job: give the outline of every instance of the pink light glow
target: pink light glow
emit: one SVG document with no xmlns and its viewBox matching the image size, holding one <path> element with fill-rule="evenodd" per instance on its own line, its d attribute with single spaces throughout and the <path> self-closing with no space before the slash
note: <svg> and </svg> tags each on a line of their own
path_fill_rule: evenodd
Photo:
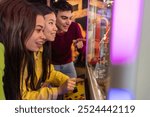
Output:
<svg viewBox="0 0 150 117">
<path fill-rule="evenodd" d="M 112 64 L 119 64 L 130 63 L 136 60 L 139 45 L 140 39 L 141 28 L 142 16 L 143 4 L 143 0 L 114 0 L 112 23 L 112 30 L 111 39 L 110 56 Z"/>
</svg>

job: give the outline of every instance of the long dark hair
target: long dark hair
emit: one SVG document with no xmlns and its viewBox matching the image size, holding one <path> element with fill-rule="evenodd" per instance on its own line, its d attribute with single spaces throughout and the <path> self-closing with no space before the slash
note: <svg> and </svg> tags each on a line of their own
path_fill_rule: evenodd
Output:
<svg viewBox="0 0 150 117">
<path fill-rule="evenodd" d="M 44 4 L 38 3 L 33 3 L 42 13 L 44 16 L 52 13 L 55 13 L 55 10 L 52 8 Z"/>
<path fill-rule="evenodd" d="M 3 80 L 4 86 L 4 91 L 6 99 L 21 99 L 20 87 L 20 78 L 24 73 L 25 67 L 27 67 L 28 76 L 26 81 L 26 85 L 28 85 L 28 81 L 30 81 L 30 85 L 31 89 L 36 90 L 36 87 L 34 83 L 34 79 L 36 78 L 35 69 L 35 65 L 34 61 L 33 52 L 28 51 L 25 46 L 25 41 L 30 37 L 33 32 L 35 28 L 37 15 L 42 15 L 42 13 L 34 6 L 30 3 L 29 3 L 25 0 L 12 0 L 14 1 L 8 0 L 6 0 L 1 2 L 0 7 L 0 32 L 1 40 L 4 45 L 5 49 L 5 67 Z"/>
<path fill-rule="evenodd" d="M 41 80 L 39 80 L 37 87 L 40 87 L 41 82 L 44 82 L 46 79 L 46 77 L 50 77 L 50 72 L 51 66 L 50 68 L 51 60 L 51 42 L 49 41 L 47 41 L 43 46 L 42 62 L 43 70 L 43 76 Z M 54 13 L 55 15 L 55 11 L 50 7 L 44 4 L 38 3 L 34 3 L 33 5 L 37 6 L 35 7 L 39 9 L 44 16 L 49 14 Z M 48 68 L 50 69 L 47 69 Z"/>
</svg>

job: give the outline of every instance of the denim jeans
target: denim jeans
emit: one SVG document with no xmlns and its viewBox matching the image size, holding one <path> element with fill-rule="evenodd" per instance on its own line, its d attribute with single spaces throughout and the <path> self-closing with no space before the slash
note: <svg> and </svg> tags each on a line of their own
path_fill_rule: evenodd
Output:
<svg viewBox="0 0 150 117">
<path fill-rule="evenodd" d="M 77 75 L 74 64 L 75 63 L 71 62 L 66 64 L 60 65 L 54 65 L 55 69 L 56 70 L 61 72 L 67 75 L 71 78 L 76 78 L 77 76 Z"/>
</svg>

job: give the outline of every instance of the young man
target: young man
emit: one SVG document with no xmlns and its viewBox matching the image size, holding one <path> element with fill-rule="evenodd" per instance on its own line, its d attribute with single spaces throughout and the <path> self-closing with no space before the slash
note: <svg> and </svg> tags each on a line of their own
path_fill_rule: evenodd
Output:
<svg viewBox="0 0 150 117">
<path fill-rule="evenodd" d="M 78 24 L 74 22 L 72 22 L 72 7 L 68 2 L 64 1 L 58 1 L 53 4 L 53 8 L 55 9 L 56 13 L 56 23 L 58 30 L 57 29 L 56 37 L 54 42 L 52 42 L 52 62 L 54 65 L 55 69 L 62 72 L 70 77 L 77 77 L 76 71 L 74 65 L 72 58 L 72 53 L 71 46 L 73 42 L 73 40 L 75 40 L 76 46 L 79 50 L 80 49 L 83 47 L 83 42 L 81 41 L 83 37 L 82 36 L 80 28 Z"/>
</svg>

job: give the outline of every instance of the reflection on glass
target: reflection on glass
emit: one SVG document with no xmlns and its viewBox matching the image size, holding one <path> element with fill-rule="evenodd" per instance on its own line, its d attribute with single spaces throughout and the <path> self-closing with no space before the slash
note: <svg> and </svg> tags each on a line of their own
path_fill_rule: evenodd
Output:
<svg viewBox="0 0 150 117">
<path fill-rule="evenodd" d="M 101 90 L 102 88 L 103 95 L 107 95 L 108 84 L 109 80 L 109 44 L 110 30 L 111 12 L 111 7 L 113 2 L 108 1 L 102 2 L 104 1 L 94 0 L 89 0 L 89 5 L 88 20 L 88 24 L 87 47 L 87 64 L 92 71 L 92 75 L 95 80 L 97 81 L 97 83 L 100 87 Z"/>
</svg>

